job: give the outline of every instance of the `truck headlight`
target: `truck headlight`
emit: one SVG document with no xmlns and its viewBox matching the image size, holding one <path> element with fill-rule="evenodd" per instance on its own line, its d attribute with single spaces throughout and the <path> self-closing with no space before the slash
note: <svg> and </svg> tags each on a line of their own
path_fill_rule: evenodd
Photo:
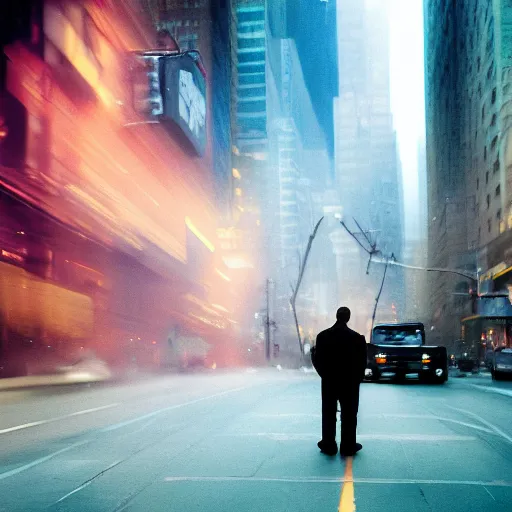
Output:
<svg viewBox="0 0 512 512">
<path fill-rule="evenodd" d="M 387 360 L 387 354 L 383 353 L 379 353 L 375 355 L 376 363 L 379 364 L 385 364 Z"/>
</svg>

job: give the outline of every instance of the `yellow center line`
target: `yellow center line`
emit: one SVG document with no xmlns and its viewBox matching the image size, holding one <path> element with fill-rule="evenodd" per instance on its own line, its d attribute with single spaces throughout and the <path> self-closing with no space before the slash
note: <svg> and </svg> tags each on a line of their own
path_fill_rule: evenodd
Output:
<svg viewBox="0 0 512 512">
<path fill-rule="evenodd" d="M 338 512 L 356 512 L 355 501 L 354 489 L 353 466 L 353 457 L 347 457 L 346 462 L 344 477 L 339 504 Z"/>
</svg>

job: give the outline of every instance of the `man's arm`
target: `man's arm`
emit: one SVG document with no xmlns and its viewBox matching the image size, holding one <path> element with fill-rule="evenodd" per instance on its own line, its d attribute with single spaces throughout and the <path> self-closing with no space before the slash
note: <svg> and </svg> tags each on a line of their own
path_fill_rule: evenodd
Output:
<svg viewBox="0 0 512 512">
<path fill-rule="evenodd" d="M 323 366 L 324 358 L 324 348 L 322 338 L 323 337 L 319 334 L 316 339 L 316 344 L 315 342 L 314 350 L 312 350 L 312 363 L 319 376 L 323 378 L 324 370 Z"/>
</svg>

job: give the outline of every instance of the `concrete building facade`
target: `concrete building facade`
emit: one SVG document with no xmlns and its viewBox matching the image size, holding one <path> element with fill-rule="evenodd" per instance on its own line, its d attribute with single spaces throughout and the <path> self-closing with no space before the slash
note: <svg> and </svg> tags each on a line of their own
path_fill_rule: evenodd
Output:
<svg viewBox="0 0 512 512">
<path fill-rule="evenodd" d="M 510 234 L 512 227 L 512 132 L 512 91 L 509 84 L 512 74 L 512 6 L 508 1 L 470 0 L 463 2 L 449 2 L 430 0 L 425 4 L 426 37 L 427 151 L 429 242 L 429 265 L 484 272 L 491 281 L 495 265 L 510 266 L 501 250 L 496 250 Z M 439 332 L 439 338 L 453 340 L 460 336 L 460 318 L 472 312 L 469 297 L 465 300 L 454 294 L 474 286 L 455 277 L 447 280 L 446 275 L 432 275 L 430 279 L 430 311 L 433 325 Z"/>
</svg>

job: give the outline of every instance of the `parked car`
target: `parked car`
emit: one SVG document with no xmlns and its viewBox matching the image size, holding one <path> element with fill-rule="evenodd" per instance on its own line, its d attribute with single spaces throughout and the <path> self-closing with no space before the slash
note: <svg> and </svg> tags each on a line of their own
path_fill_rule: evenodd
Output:
<svg viewBox="0 0 512 512">
<path fill-rule="evenodd" d="M 512 348 L 502 347 L 497 347 L 494 352 L 493 362 L 491 370 L 492 377 L 496 380 L 500 380 L 507 375 L 512 377 Z"/>
</svg>

